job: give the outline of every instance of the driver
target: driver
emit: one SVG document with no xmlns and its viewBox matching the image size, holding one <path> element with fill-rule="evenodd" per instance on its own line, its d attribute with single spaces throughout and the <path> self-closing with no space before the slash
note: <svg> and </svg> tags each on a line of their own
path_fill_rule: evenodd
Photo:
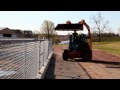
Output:
<svg viewBox="0 0 120 90">
<path fill-rule="evenodd" d="M 78 37 L 78 33 L 76 31 L 78 30 L 74 30 L 74 33 L 72 34 L 74 39 L 77 39 Z"/>
</svg>

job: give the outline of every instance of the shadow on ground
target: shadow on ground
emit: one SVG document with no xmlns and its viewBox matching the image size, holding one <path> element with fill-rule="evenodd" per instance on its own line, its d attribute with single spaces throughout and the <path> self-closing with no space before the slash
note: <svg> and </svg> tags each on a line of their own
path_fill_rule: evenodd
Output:
<svg viewBox="0 0 120 90">
<path fill-rule="evenodd" d="M 93 63 L 98 63 L 107 65 L 106 66 L 106 68 L 120 68 L 120 62 L 116 62 L 108 61 L 94 60 L 90 61 Z"/>
<path fill-rule="evenodd" d="M 55 79 L 55 74 L 54 76 L 55 68 L 56 56 L 56 54 L 53 54 L 52 59 L 51 57 L 51 62 L 50 63 L 47 71 L 44 79 Z"/>
<path fill-rule="evenodd" d="M 115 62 L 111 61 L 99 60 L 94 60 L 88 61 L 76 60 L 72 59 L 70 60 L 66 60 L 69 62 L 87 62 L 92 63 L 105 64 L 107 68 L 120 68 L 120 62 L 117 62 L 113 61 Z"/>
<path fill-rule="evenodd" d="M 120 62 L 117 62 L 113 61 L 115 62 L 111 61 L 100 60 L 96 60 L 86 61 L 80 60 L 70 59 L 72 60 L 68 60 L 66 61 L 73 62 L 86 62 L 95 63 L 108 64 L 113 64 L 120 65 Z"/>
</svg>

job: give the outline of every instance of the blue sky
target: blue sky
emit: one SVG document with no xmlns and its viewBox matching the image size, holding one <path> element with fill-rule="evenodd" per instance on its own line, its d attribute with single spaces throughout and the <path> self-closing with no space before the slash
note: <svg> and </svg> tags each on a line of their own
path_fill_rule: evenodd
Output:
<svg viewBox="0 0 120 90">
<path fill-rule="evenodd" d="M 80 20 L 84 19 L 89 25 L 90 26 L 94 25 L 90 22 L 90 17 L 93 15 L 95 15 L 100 12 L 101 12 L 104 19 L 105 20 L 109 20 L 109 25 L 112 29 L 113 32 L 118 33 L 118 29 L 120 26 L 120 11 L 0 11 L 0 27 L 7 27 L 11 29 L 18 29 L 25 30 L 29 30 L 36 31 L 34 30 L 40 31 L 39 29 L 41 25 L 44 20 L 49 20 L 53 22 L 54 22 L 55 27 L 58 23 L 64 23 L 68 20 L 69 20 L 73 23 L 79 22 Z M 58 34 L 66 34 L 69 32 L 63 32 L 59 31 Z M 86 30 L 86 28 L 84 32 L 88 32 Z"/>
</svg>

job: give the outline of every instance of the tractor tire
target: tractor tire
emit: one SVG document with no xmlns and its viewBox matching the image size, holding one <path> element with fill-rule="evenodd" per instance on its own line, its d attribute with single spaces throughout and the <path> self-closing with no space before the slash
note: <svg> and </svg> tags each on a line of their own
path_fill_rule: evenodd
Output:
<svg viewBox="0 0 120 90">
<path fill-rule="evenodd" d="M 88 58 L 87 56 L 87 61 L 91 61 L 92 59 L 92 52 L 93 51 L 89 50 L 87 52 L 88 56 L 87 54 Z"/>
<path fill-rule="evenodd" d="M 87 61 L 87 56 L 88 58 L 87 53 L 87 52 L 88 51 L 84 50 L 82 52 L 82 61 Z"/>
<path fill-rule="evenodd" d="M 62 53 L 63 60 L 66 60 L 67 62 L 68 58 L 68 50 L 66 50 L 68 49 L 64 50 L 63 55 Z"/>
<path fill-rule="evenodd" d="M 91 61 L 92 59 L 92 51 L 90 50 L 83 50 L 82 53 L 83 51 L 82 57 L 82 61 Z"/>
</svg>

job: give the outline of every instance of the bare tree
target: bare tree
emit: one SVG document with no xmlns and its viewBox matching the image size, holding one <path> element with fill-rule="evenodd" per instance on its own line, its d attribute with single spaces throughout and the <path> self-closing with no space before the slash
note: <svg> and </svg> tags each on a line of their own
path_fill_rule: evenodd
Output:
<svg viewBox="0 0 120 90">
<path fill-rule="evenodd" d="M 43 36 L 44 34 L 44 37 L 48 39 L 52 38 L 55 34 L 57 34 L 55 30 L 55 27 L 53 22 L 46 20 L 44 20 L 42 26 L 40 28 L 40 32 Z"/>
<path fill-rule="evenodd" d="M 95 29 L 92 33 L 92 36 L 97 36 L 98 34 L 96 30 Z"/>
<path fill-rule="evenodd" d="M 118 33 L 120 37 L 120 28 L 119 26 Z"/>
<path fill-rule="evenodd" d="M 42 26 L 40 28 L 40 37 L 43 37 L 48 39 L 52 38 L 53 44 L 56 44 L 60 42 L 59 36 L 58 35 L 56 31 L 55 32 L 55 27 L 53 22 L 52 21 L 44 20 Z"/>
<path fill-rule="evenodd" d="M 96 16 L 94 15 L 91 16 L 91 19 L 95 25 L 94 25 L 93 29 L 98 30 L 99 34 L 99 43 L 100 41 L 100 36 L 101 32 L 108 28 L 107 26 L 109 22 L 107 19 L 104 23 L 104 21 L 101 13 L 98 13 Z"/>
<path fill-rule="evenodd" d="M 112 39 L 111 33 L 112 35 L 112 28 L 110 27 L 108 28 L 109 32 L 108 32 L 110 39 L 110 43 Z"/>
</svg>

